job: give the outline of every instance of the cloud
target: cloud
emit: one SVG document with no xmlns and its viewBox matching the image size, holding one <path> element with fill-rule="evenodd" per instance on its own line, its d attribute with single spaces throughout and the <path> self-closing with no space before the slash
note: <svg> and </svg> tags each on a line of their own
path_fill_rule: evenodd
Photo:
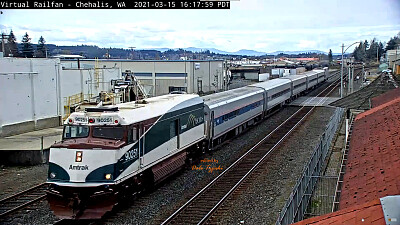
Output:
<svg viewBox="0 0 400 225">
<path fill-rule="evenodd" d="M 54 30 L 52 29 L 46 28 L 35 26 L 17 26 L 17 28 L 22 30 L 26 30 L 26 32 L 47 32 L 58 31 L 56 30 L 61 31 L 58 29 Z"/>
<path fill-rule="evenodd" d="M 12 28 L 18 40 L 27 32 L 34 41 L 42 36 L 50 43 L 66 45 L 87 44 L 93 44 L 103 47 L 113 47 L 126 48 L 134 46 L 139 49 L 150 47 L 166 47 L 175 48 L 184 47 L 215 48 L 227 51 L 236 51 L 242 49 L 251 49 L 263 52 L 271 52 L 279 50 L 308 50 L 315 49 L 326 51 L 341 52 L 341 43 L 348 44 L 361 40 L 376 38 L 381 41 L 387 41 L 400 30 L 400 11 L 387 6 L 399 6 L 400 2 L 394 4 L 392 0 L 382 0 L 379 5 L 373 0 L 357 0 L 346 3 L 346 7 L 342 7 L 341 0 L 322 1 L 318 0 L 307 0 L 307 4 L 302 1 L 289 0 L 283 4 L 277 1 L 253 0 L 231 1 L 231 10 L 109 10 L 105 15 L 104 10 L 5 10 L 5 14 L 1 18 L 0 30 L 9 32 Z M 370 8 L 374 5 L 374 10 L 365 10 Z"/>
</svg>

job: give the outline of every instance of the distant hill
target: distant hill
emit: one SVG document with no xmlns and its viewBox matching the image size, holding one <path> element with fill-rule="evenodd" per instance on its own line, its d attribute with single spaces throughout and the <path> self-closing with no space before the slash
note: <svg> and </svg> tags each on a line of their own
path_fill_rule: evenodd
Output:
<svg viewBox="0 0 400 225">
<path fill-rule="evenodd" d="M 217 49 L 213 48 L 205 48 L 189 47 L 187 48 L 181 48 L 187 51 L 198 52 L 200 52 L 208 50 L 211 52 L 218 54 L 232 55 L 251 56 L 273 55 L 285 54 L 286 55 L 296 55 L 304 53 L 328 54 L 328 53 L 323 51 L 317 50 L 312 50 L 292 51 L 278 51 L 267 53 L 253 50 L 243 49 L 240 50 L 235 52 L 230 52 Z M 157 50 L 163 52 L 168 50 L 168 48 L 149 48 L 148 50 L 152 49 L 153 50 Z M 333 55 L 342 55 L 339 53 L 333 53 Z M 178 50 L 179 48 L 171 48 L 174 50 Z"/>
<path fill-rule="evenodd" d="M 272 55 L 277 55 L 282 54 L 295 55 L 305 53 L 312 53 L 323 54 L 327 54 L 329 53 L 318 50 L 304 50 L 302 51 L 277 51 L 270 53 L 267 54 Z"/>
<path fill-rule="evenodd" d="M 187 54 L 192 54 L 195 59 L 197 53 L 201 53 L 208 55 L 227 55 L 235 57 L 236 56 L 275 56 L 281 54 L 294 56 L 301 54 L 311 55 L 314 54 L 323 54 L 327 55 L 327 53 L 319 50 L 288 51 L 277 51 L 269 53 L 246 49 L 242 49 L 238 51 L 232 52 L 225 51 L 214 48 L 199 48 L 195 47 L 181 48 L 156 48 L 134 49 L 135 50 L 119 48 L 103 48 L 93 45 L 62 46 L 58 46 L 53 44 L 46 44 L 49 55 L 66 54 L 82 55 L 88 58 L 105 58 L 108 54 L 111 58 L 115 58 L 151 59 L 162 59 L 160 58 L 179 59 L 182 55 L 182 50 L 187 51 Z M 19 42 L 19 49 L 22 50 L 22 44 Z M 334 56 L 340 56 L 340 53 L 333 53 Z M 32 44 L 34 49 L 36 49 L 36 44 Z M 170 55 L 174 53 L 174 57 Z"/>
<path fill-rule="evenodd" d="M 230 52 L 217 49 L 213 48 L 201 48 L 193 47 L 189 47 L 187 48 L 180 48 L 182 49 L 186 50 L 184 51 L 199 52 L 203 52 L 207 50 L 209 50 L 209 51 L 217 54 L 234 55 L 239 55 L 246 56 L 244 55 L 253 56 L 259 56 L 268 54 L 264 52 L 260 52 L 252 50 L 242 49 L 238 51 L 234 52 Z M 164 52 L 170 49 L 167 48 L 147 48 L 142 50 L 155 50 L 163 52 Z M 172 48 L 172 50 L 176 50 L 181 49 L 179 48 Z"/>
</svg>

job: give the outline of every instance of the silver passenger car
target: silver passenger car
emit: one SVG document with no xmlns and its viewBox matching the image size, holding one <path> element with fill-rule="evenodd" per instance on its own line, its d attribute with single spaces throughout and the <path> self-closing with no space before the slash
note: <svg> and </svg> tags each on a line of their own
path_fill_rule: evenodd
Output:
<svg viewBox="0 0 400 225">
<path fill-rule="evenodd" d="M 291 97 L 295 97 L 307 89 L 307 76 L 305 75 L 291 75 L 289 76 L 288 76 L 280 78 L 278 79 L 289 79 L 291 82 Z"/>
<path fill-rule="evenodd" d="M 313 71 L 317 72 L 318 78 L 318 84 L 319 84 L 325 81 L 325 71 L 323 70 L 316 69 Z"/>
<path fill-rule="evenodd" d="M 205 120 L 206 134 L 207 139 L 211 141 L 214 139 L 218 138 L 232 130 L 246 123 L 250 125 L 254 122 L 254 118 L 262 115 L 264 102 L 263 94 L 264 90 L 254 87 L 245 86 L 245 87 L 239 88 L 223 92 L 213 94 L 202 97 L 204 101 Z"/>
<path fill-rule="evenodd" d="M 278 105 L 285 102 L 286 100 L 290 99 L 291 95 L 291 81 L 288 79 L 275 79 L 264 82 L 250 85 L 248 86 L 262 88 L 264 91 L 264 99 L 268 100 L 264 103 L 264 109 L 265 111 L 269 110 Z"/>
<path fill-rule="evenodd" d="M 314 71 L 308 71 L 302 74 L 307 76 L 307 89 L 311 89 L 312 88 L 318 84 L 318 72 Z"/>
</svg>

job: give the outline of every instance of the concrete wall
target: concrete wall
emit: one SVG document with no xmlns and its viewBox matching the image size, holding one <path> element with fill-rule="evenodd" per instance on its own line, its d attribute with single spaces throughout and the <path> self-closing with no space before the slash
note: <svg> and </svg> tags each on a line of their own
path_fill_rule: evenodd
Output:
<svg viewBox="0 0 400 225">
<path fill-rule="evenodd" d="M 0 136 L 6 136 L 23 132 L 46 127 L 58 126 L 60 113 L 59 94 L 56 89 L 59 84 L 59 78 L 60 68 L 58 59 L 34 59 L 12 58 L 0 58 Z"/>
<path fill-rule="evenodd" d="M 7 166 L 19 165 L 19 166 L 23 165 L 27 166 L 36 165 L 40 164 L 47 163 L 49 158 L 49 149 L 44 149 L 43 151 L 35 150 L 22 150 L 18 151 L 14 150 L 4 150 L 0 151 L 0 165 L 9 165 Z"/>
</svg>

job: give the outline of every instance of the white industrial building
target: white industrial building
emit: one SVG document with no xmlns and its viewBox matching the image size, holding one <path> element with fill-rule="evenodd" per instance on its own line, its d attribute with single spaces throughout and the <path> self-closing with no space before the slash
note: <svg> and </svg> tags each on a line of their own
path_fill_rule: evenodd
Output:
<svg viewBox="0 0 400 225">
<path fill-rule="evenodd" d="M 205 93 L 218 91 L 224 89 L 224 72 L 223 61 L 155 61 L 91 60 L 80 60 L 81 66 L 77 67 L 77 61 L 62 61 L 58 58 L 49 59 L 37 58 L 0 58 L 0 136 L 7 136 L 45 128 L 58 126 L 62 123 L 62 119 L 69 113 L 70 107 L 99 95 L 101 91 L 108 92 L 112 91 L 112 80 L 122 79 L 122 72 L 130 69 L 153 96 L 166 94 L 172 91 L 185 91 L 189 93 Z"/>
<path fill-rule="evenodd" d="M 210 93 L 220 91 L 224 89 L 226 84 L 224 62 L 221 60 L 213 60 L 209 61 L 201 60 L 185 60 L 171 61 L 161 60 L 132 60 L 110 59 L 101 59 L 97 60 L 91 59 L 81 59 L 78 66 L 78 60 L 61 60 L 62 64 L 67 68 L 92 68 L 96 67 L 101 68 L 119 68 L 122 72 L 127 71 L 131 71 L 140 81 L 150 96 L 157 96 L 169 93 L 173 91 L 184 91 L 188 93 Z"/>
</svg>

